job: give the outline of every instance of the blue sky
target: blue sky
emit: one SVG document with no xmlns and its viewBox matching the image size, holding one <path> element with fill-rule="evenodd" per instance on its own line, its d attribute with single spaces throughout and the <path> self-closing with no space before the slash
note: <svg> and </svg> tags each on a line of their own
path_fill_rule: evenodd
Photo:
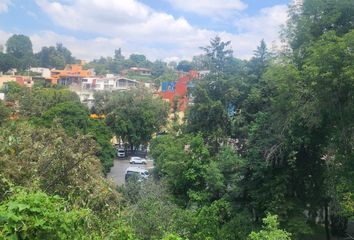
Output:
<svg viewBox="0 0 354 240">
<path fill-rule="evenodd" d="M 20 33 L 30 36 L 34 47 L 34 51 L 39 51 L 41 47 L 61 42 L 71 50 L 76 57 L 88 60 L 102 56 L 111 56 L 115 49 L 121 47 L 125 56 L 134 53 L 141 53 L 146 55 L 151 59 L 175 60 L 188 59 L 200 53 L 199 46 L 206 46 L 211 38 L 218 34 L 223 40 L 231 40 L 233 49 L 236 57 L 247 59 L 252 56 L 253 51 L 261 40 L 265 39 L 269 47 L 273 48 L 280 47 L 279 37 L 280 25 L 285 23 L 287 18 L 287 5 L 291 0 L 133 0 L 0 0 L 0 44 L 4 45 L 9 36 Z"/>
</svg>

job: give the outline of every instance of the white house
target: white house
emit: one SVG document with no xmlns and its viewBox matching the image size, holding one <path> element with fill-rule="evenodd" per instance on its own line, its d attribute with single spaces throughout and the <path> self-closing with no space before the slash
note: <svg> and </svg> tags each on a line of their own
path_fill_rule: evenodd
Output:
<svg viewBox="0 0 354 240">
<path fill-rule="evenodd" d="M 32 72 L 41 74 L 42 77 L 46 79 L 50 79 L 51 77 L 51 70 L 48 68 L 44 68 L 39 67 L 35 68 L 30 68 L 31 73 Z"/>
<path fill-rule="evenodd" d="M 106 91 L 123 90 L 127 90 L 138 85 L 139 83 L 138 81 L 122 77 L 104 77 L 99 78 L 95 77 L 97 78 L 83 78 L 81 84 L 82 91 L 83 90 Z"/>
</svg>

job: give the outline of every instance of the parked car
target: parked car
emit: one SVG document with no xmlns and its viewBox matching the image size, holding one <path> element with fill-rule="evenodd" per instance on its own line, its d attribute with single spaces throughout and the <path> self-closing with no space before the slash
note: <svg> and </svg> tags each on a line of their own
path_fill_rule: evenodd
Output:
<svg viewBox="0 0 354 240">
<path fill-rule="evenodd" d="M 123 148 L 118 148 L 117 151 L 117 157 L 125 158 L 124 157 L 126 156 L 125 149 Z"/>
<path fill-rule="evenodd" d="M 128 167 L 126 171 L 125 177 L 125 181 L 126 181 L 131 178 L 136 178 L 138 182 L 141 182 L 149 177 L 149 172 L 147 170 L 137 167 Z"/>
<path fill-rule="evenodd" d="M 147 160 L 143 158 L 139 157 L 131 157 L 130 162 L 129 160 L 130 164 L 147 164 Z"/>
</svg>

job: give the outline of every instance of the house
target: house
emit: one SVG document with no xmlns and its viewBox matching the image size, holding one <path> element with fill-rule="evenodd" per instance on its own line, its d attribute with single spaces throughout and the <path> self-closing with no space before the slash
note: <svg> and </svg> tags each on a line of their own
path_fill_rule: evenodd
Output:
<svg viewBox="0 0 354 240">
<path fill-rule="evenodd" d="M 51 74 L 52 84 L 70 85 L 74 84 L 79 85 L 81 85 L 81 81 L 83 78 L 87 78 L 93 76 L 94 74 L 93 70 L 91 69 L 85 70 L 82 63 L 78 64 L 67 64 L 63 70 L 51 69 Z"/>
<path fill-rule="evenodd" d="M 119 76 L 112 76 L 114 77 L 108 76 L 110 77 L 99 77 L 83 78 L 81 82 L 81 89 L 84 90 L 105 91 L 124 90 L 128 90 L 139 85 L 140 84 L 138 81 Z"/>
<path fill-rule="evenodd" d="M 108 75 L 105 77 L 95 77 L 83 78 L 81 81 L 81 89 L 76 88 L 76 89 L 71 86 L 71 90 L 75 91 L 79 96 L 81 101 L 91 107 L 93 106 L 94 98 L 94 91 L 122 91 L 128 90 L 139 85 L 140 84 L 138 81 L 118 76 L 112 76 Z"/>
<path fill-rule="evenodd" d="M 45 68 L 38 67 L 34 68 L 30 68 L 30 70 L 31 72 L 40 74 L 42 78 L 46 79 L 50 79 L 51 77 L 51 70 L 49 68 Z"/>
<path fill-rule="evenodd" d="M 30 76 L 11 75 L 3 75 L 1 76 L 0 77 L 0 88 L 1 88 L 8 82 L 17 82 L 19 85 L 28 87 L 32 87 L 33 83 L 32 77 Z"/>
<path fill-rule="evenodd" d="M 187 74 L 180 75 L 180 76 L 176 82 L 163 82 L 161 85 L 161 90 L 159 94 L 164 100 L 170 103 L 171 107 L 171 109 L 175 107 L 176 107 L 179 112 L 184 112 L 188 105 L 190 100 L 190 96 L 188 96 L 188 89 L 192 87 L 193 86 L 192 81 L 199 78 L 199 73 L 196 71 L 191 71 Z M 173 105 L 177 104 L 177 106 Z"/>
<path fill-rule="evenodd" d="M 135 80 L 122 77 L 120 77 L 116 79 L 116 90 L 127 90 L 137 86 L 140 84 L 139 82 Z"/>
<path fill-rule="evenodd" d="M 136 67 L 132 67 L 128 70 L 135 75 L 146 76 L 151 76 L 151 70 L 147 68 L 140 68 Z"/>
</svg>

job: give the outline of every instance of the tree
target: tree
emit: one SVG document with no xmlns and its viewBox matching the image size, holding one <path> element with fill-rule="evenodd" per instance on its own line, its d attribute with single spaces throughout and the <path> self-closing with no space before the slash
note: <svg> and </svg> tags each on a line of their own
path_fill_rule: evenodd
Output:
<svg viewBox="0 0 354 240">
<path fill-rule="evenodd" d="M 269 64 L 270 58 L 270 54 L 268 51 L 266 44 L 264 40 L 262 40 L 254 53 L 254 57 L 253 57 L 250 62 L 250 66 L 252 73 L 250 74 L 254 74 L 256 76 L 256 80 L 259 81 L 261 78 L 262 74 L 264 74 Z"/>
<path fill-rule="evenodd" d="M 90 118 L 87 130 L 87 134 L 91 135 L 94 140 L 96 141 L 100 148 L 99 149 L 97 155 L 100 159 L 103 167 L 103 171 L 106 175 L 108 173 L 113 165 L 113 162 L 116 156 L 116 149 L 112 146 L 111 141 L 113 134 L 110 128 L 105 124 L 104 120 L 99 119 L 95 120 L 91 119 Z"/>
<path fill-rule="evenodd" d="M 152 69 L 151 68 L 151 73 L 154 78 L 158 78 L 159 77 L 165 73 L 167 69 L 166 63 L 162 61 L 156 60 L 157 61 L 153 62 Z"/>
<path fill-rule="evenodd" d="M 68 102 L 75 102 L 79 104 L 81 103 L 77 94 L 67 89 L 42 88 L 41 88 L 37 89 L 33 89 L 24 93 L 20 99 L 20 113 L 25 116 L 32 117 L 39 117 L 43 115 L 47 111 L 58 104 Z"/>
<path fill-rule="evenodd" d="M 177 203 L 183 206 L 187 206 L 193 203 L 201 204 L 209 201 L 209 194 L 205 191 L 207 182 L 208 164 L 210 163 L 209 152 L 201 137 L 201 136 L 186 135 L 186 136 L 175 137 L 167 134 L 166 136 L 162 136 L 154 140 L 151 145 L 151 156 L 155 159 L 156 173 L 159 176 L 165 179 L 168 187 L 175 197 Z M 184 150 L 186 146 L 190 146 L 188 150 Z"/>
<path fill-rule="evenodd" d="M 29 37 L 26 36 L 21 34 L 17 35 L 15 34 L 7 40 L 6 45 L 6 53 L 11 56 L 17 59 L 18 63 L 17 67 L 19 67 L 21 71 L 22 70 L 27 69 L 33 62 L 33 54 L 32 43 Z"/>
<path fill-rule="evenodd" d="M 154 79 L 154 83 L 157 89 L 158 88 L 159 88 L 161 83 L 164 82 L 176 82 L 178 80 L 178 76 L 174 70 L 168 69 L 164 71 L 164 73 L 157 78 Z"/>
<path fill-rule="evenodd" d="M 130 60 L 134 63 L 136 67 L 147 67 L 147 60 L 145 55 L 141 54 L 132 54 L 129 56 L 129 60 Z"/>
<path fill-rule="evenodd" d="M 121 48 L 117 49 L 116 49 L 114 53 L 114 60 L 118 61 L 122 61 L 124 60 L 124 56 L 122 54 Z"/>
<path fill-rule="evenodd" d="M 32 43 L 30 39 L 26 36 L 21 34 L 17 35 L 15 34 L 8 39 L 6 43 L 6 53 L 18 59 L 24 58 L 25 57 L 30 56 L 33 54 Z"/>
<path fill-rule="evenodd" d="M 167 105 L 160 99 L 153 97 L 151 93 L 145 91 L 145 89 L 136 89 L 125 92 L 114 92 L 108 99 L 108 101 L 105 107 L 105 111 L 107 115 L 106 122 L 108 126 L 112 129 L 114 133 L 124 141 L 129 143 L 132 148 L 141 144 L 147 144 L 151 139 L 153 133 L 157 133 L 166 122 L 167 116 Z"/>
<path fill-rule="evenodd" d="M 279 226 L 278 220 L 276 215 L 272 215 L 268 214 L 266 218 L 263 219 L 263 229 L 258 232 L 252 232 L 249 236 L 249 240 L 291 240 L 291 234 L 290 234 L 285 231 L 278 228 Z"/>
<path fill-rule="evenodd" d="M 65 60 L 63 56 L 55 49 L 56 48 L 52 46 L 50 47 L 43 47 L 41 51 L 38 54 L 37 52 L 37 57 L 39 62 L 39 66 L 48 68 L 52 68 L 63 69 L 65 65 Z"/>
<path fill-rule="evenodd" d="M 79 206 L 91 209 L 95 214 L 104 216 L 112 220 L 116 218 L 114 213 L 119 206 L 119 197 L 113 186 L 106 180 L 102 174 L 102 167 L 98 158 L 96 157 L 98 149 L 95 142 L 90 136 L 78 134 L 74 137 L 68 136 L 64 130 L 55 126 L 49 129 L 34 127 L 25 122 L 23 123 L 7 125 L 1 128 L 0 135 L 1 146 L 0 147 L 0 174 L 14 184 L 19 186 L 28 187 L 32 186 L 34 181 L 39 180 L 37 185 L 42 191 L 52 195 L 58 195 L 66 199 L 74 206 Z"/>
<path fill-rule="evenodd" d="M 220 38 L 216 37 L 215 39 L 211 39 L 210 46 L 202 48 L 204 51 L 210 65 L 209 67 L 211 72 L 200 81 L 196 82 L 196 85 L 191 92 L 194 97 L 193 104 L 187 116 L 188 118 L 188 123 L 187 130 L 194 133 L 201 132 L 206 142 L 211 145 L 214 150 L 210 151 L 214 154 L 218 152 L 220 146 L 231 134 L 230 122 L 236 111 L 236 107 L 239 103 L 238 101 L 239 90 L 236 85 L 238 76 L 233 75 L 234 71 L 226 71 L 226 65 L 231 64 L 229 65 L 235 66 L 233 63 L 229 64 L 233 61 L 232 52 L 228 47 L 231 42 L 222 42 Z"/>
<path fill-rule="evenodd" d="M 137 222 L 140 224 L 134 224 L 134 231 L 138 239 L 144 239 L 148 240 L 153 239 L 162 239 L 165 234 L 171 232 L 177 233 L 178 235 L 187 237 L 190 233 L 191 223 L 191 219 L 187 212 L 185 212 L 172 202 L 169 196 L 166 188 L 163 183 L 148 181 L 142 185 L 137 194 L 138 199 L 129 206 L 128 205 L 127 218 L 128 222 Z"/>
<path fill-rule="evenodd" d="M 69 49 L 68 50 L 65 46 L 64 47 L 62 43 L 57 43 L 56 45 L 56 49 L 63 57 L 65 61 L 65 64 L 71 64 L 75 63 L 75 59 L 76 58 L 72 57 L 72 54 Z"/>
<path fill-rule="evenodd" d="M 17 59 L 11 55 L 2 53 L 0 51 L 0 72 L 4 72 L 5 73 L 10 70 L 16 67 L 18 63 Z"/>
<path fill-rule="evenodd" d="M 207 56 L 203 54 L 200 55 L 196 56 L 193 56 L 192 62 L 193 68 L 193 69 L 198 70 L 205 70 L 209 68 L 210 64 L 209 60 L 211 59 Z"/>
<path fill-rule="evenodd" d="M 59 43 L 55 46 L 57 47 L 52 46 L 48 47 L 43 47 L 40 52 L 37 53 L 36 56 L 37 57 L 39 66 L 49 68 L 53 68 L 62 69 L 64 68 L 66 64 L 70 64 L 75 63 L 75 58 L 73 58 L 71 52 L 65 47 L 60 43 Z"/>
<path fill-rule="evenodd" d="M 58 102 L 44 112 L 39 116 L 32 118 L 34 123 L 39 126 L 44 126 L 49 128 L 58 123 L 63 127 L 68 135 L 73 136 L 80 134 L 90 134 L 99 146 L 97 155 L 100 159 L 103 166 L 103 173 L 108 173 L 113 165 L 113 160 L 115 157 L 115 151 L 110 141 L 113 135 L 109 128 L 105 125 L 104 120 L 94 120 L 89 118 L 89 112 L 86 106 L 85 106 L 78 101 L 71 101 L 64 98 L 62 102 Z M 39 97 L 40 91 L 34 94 Z M 58 92 L 57 97 L 59 97 L 60 92 Z M 48 98 L 49 102 L 52 99 Z M 39 102 L 34 102 L 38 104 Z"/>
<path fill-rule="evenodd" d="M 47 127 L 51 127 L 56 118 L 69 135 L 73 136 L 80 131 L 86 133 L 89 126 L 89 113 L 88 109 L 78 102 L 62 102 L 64 103 L 59 103 L 54 106 L 43 113 L 40 120 L 40 124 Z"/>
<path fill-rule="evenodd" d="M 205 47 L 201 47 L 201 48 L 205 53 L 209 60 L 209 64 L 210 64 L 209 68 L 211 72 L 212 73 L 218 75 L 224 72 L 224 67 L 229 59 L 232 58 L 233 51 L 229 48 L 229 46 L 231 42 L 229 41 L 225 42 L 221 41 L 221 37 L 217 36 L 216 37 L 210 40 L 210 45 Z"/>
<path fill-rule="evenodd" d="M 303 50 L 305 48 L 314 41 L 318 40 L 323 34 L 329 31 L 334 30 L 339 37 L 347 33 L 354 28 L 353 18 L 354 14 L 354 8 L 351 0 L 335 1 L 337 0 L 305 0 L 301 5 L 296 3 L 291 7 L 290 18 L 284 33 L 285 38 L 289 43 L 291 48 L 294 52 L 296 61 L 301 65 L 302 58 L 305 57 Z"/>
<path fill-rule="evenodd" d="M 193 69 L 191 62 L 190 62 L 186 60 L 183 60 L 179 62 L 176 68 L 179 71 L 188 72 Z"/>
</svg>

